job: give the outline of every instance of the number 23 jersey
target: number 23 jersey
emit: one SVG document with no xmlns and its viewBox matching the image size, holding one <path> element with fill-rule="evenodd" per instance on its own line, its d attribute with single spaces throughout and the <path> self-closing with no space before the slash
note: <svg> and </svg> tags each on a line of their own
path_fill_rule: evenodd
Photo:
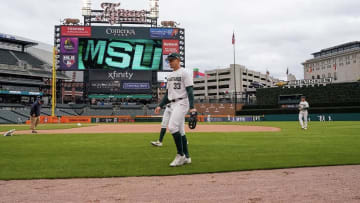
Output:
<svg viewBox="0 0 360 203">
<path fill-rule="evenodd" d="M 168 76 L 167 81 L 168 99 L 171 100 L 183 98 L 182 99 L 189 97 L 187 95 L 186 87 L 193 86 L 193 78 L 186 72 L 184 68 L 180 68 L 176 71 L 174 71 Z"/>
</svg>

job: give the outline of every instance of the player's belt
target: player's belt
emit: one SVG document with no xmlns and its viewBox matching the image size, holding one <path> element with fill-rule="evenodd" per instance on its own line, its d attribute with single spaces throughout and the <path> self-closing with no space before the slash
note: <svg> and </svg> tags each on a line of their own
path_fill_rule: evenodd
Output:
<svg viewBox="0 0 360 203">
<path fill-rule="evenodd" d="M 184 99 L 186 98 L 180 98 L 171 100 L 169 101 L 173 103 Z"/>
</svg>

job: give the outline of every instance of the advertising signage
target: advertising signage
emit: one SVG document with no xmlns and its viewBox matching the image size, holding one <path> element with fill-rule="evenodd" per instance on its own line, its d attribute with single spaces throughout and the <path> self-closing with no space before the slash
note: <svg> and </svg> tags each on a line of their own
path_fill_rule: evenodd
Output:
<svg viewBox="0 0 360 203">
<path fill-rule="evenodd" d="M 81 26 L 61 26 L 61 36 L 68 36 L 85 37 L 90 37 L 91 35 L 91 27 Z"/>
<path fill-rule="evenodd" d="M 54 41 L 59 42 L 58 56 L 59 60 L 57 65 L 58 70 L 65 71 L 101 69 L 106 70 L 136 70 L 159 71 L 171 71 L 166 59 L 169 54 L 173 52 L 178 52 L 181 56 L 181 66 L 185 68 L 185 29 L 174 28 L 129 27 L 111 26 L 94 26 L 90 27 L 82 26 L 58 26 L 60 31 L 60 37 Z"/>
<path fill-rule="evenodd" d="M 89 70 L 89 78 L 88 89 L 89 93 L 96 94 L 130 94 L 134 93 L 139 94 L 152 94 L 152 75 L 147 71 L 132 71 L 128 70 L 124 71 L 110 70 Z"/>
</svg>

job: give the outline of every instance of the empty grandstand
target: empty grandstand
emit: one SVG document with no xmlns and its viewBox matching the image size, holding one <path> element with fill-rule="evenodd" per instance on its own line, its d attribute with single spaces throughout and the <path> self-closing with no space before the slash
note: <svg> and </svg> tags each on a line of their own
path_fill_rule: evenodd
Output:
<svg viewBox="0 0 360 203">
<path fill-rule="evenodd" d="M 91 106 L 80 104 L 59 104 L 55 111 L 55 115 L 59 118 L 63 116 L 94 116 L 92 117 L 101 116 L 128 116 L 132 117 L 141 116 L 154 116 L 154 110 L 156 106 L 155 104 L 141 105 L 143 104 L 133 104 L 126 103 L 119 105 L 114 105 L 114 106 L 110 104 L 106 105 L 89 105 Z M 8 124 L 25 123 L 29 119 L 30 113 L 30 105 L 14 104 L 0 104 L 0 124 Z M 51 106 L 44 105 L 41 111 L 41 116 L 51 116 Z"/>
<path fill-rule="evenodd" d="M 28 105 L 35 101 L 37 97 L 42 97 L 47 104 L 51 97 L 51 85 L 50 87 L 52 74 L 50 65 L 27 52 L 27 49 L 38 45 L 38 43 L 29 40 L 17 39 L 16 37 L 2 34 L 0 34 L 0 103 L 19 104 Z M 68 78 L 59 72 L 58 79 L 60 80 Z"/>
</svg>

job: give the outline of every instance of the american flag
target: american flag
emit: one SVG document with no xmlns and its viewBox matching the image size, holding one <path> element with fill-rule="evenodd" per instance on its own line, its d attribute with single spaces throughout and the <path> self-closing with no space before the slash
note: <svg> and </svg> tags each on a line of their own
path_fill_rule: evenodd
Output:
<svg viewBox="0 0 360 203">
<path fill-rule="evenodd" d="M 235 45 L 235 35 L 233 31 L 232 42 L 232 44 Z"/>
</svg>

